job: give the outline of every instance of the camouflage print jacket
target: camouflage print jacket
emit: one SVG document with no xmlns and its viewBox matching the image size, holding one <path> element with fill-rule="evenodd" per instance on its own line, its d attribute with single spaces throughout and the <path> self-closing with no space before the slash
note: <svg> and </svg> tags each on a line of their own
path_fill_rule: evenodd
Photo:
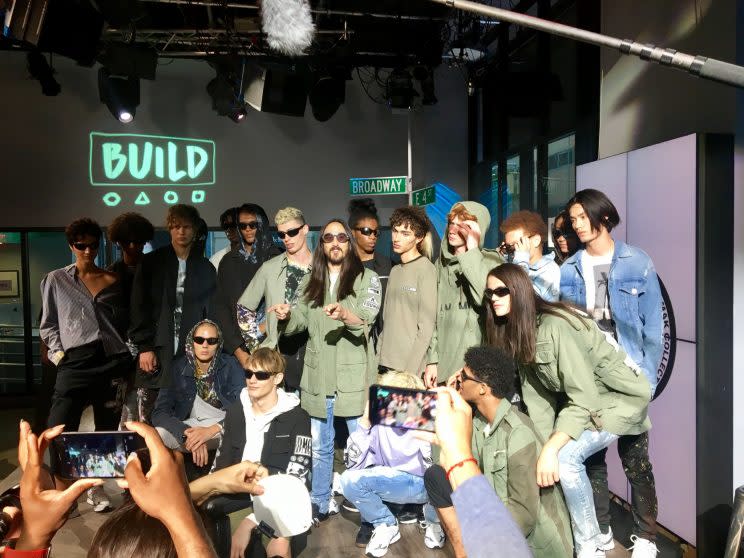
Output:
<svg viewBox="0 0 744 558">
<path fill-rule="evenodd" d="M 524 535 L 534 556 L 542 558 L 570 558 L 573 554 L 573 541 L 568 512 L 559 485 L 542 490 L 536 483 L 536 465 L 543 445 L 530 418 L 513 407 L 509 401 L 502 400 L 491 426 L 480 413 L 474 417 L 472 446 L 476 458 L 485 476 L 509 511 Z"/>
</svg>

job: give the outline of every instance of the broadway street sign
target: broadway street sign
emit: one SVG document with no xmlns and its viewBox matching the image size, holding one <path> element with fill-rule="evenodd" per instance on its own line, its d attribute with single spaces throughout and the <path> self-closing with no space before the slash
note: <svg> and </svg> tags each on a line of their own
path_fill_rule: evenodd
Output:
<svg viewBox="0 0 744 558">
<path fill-rule="evenodd" d="M 350 196 L 406 194 L 407 177 L 378 177 L 376 178 L 349 178 L 350 190 Z"/>
</svg>

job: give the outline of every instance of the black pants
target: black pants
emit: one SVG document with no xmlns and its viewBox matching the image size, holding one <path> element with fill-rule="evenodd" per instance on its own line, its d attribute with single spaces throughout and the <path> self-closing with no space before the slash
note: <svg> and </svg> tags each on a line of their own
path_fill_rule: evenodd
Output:
<svg viewBox="0 0 744 558">
<path fill-rule="evenodd" d="M 618 452 L 627 478 L 631 485 L 631 505 L 634 524 L 634 534 L 642 538 L 655 541 L 658 532 L 656 520 L 658 513 L 658 506 L 653 472 L 648 450 L 649 444 L 648 432 L 638 435 L 619 436 L 618 445 Z M 589 457 L 585 462 L 586 471 L 592 486 L 598 523 L 603 533 L 608 531 L 610 524 L 610 513 L 606 458 L 606 448 Z"/>
<path fill-rule="evenodd" d="M 280 336 L 277 347 L 286 360 L 286 368 L 284 377 L 285 389 L 292 392 L 299 390 L 300 383 L 304 362 L 305 351 L 308 338 L 307 332 L 302 332 L 289 336 Z"/>
<path fill-rule="evenodd" d="M 96 342 L 68 350 L 57 368 L 57 375 L 48 422 L 50 427 L 65 423 L 67 431 L 78 431 L 83 410 L 88 405 L 93 404 L 95 426 L 96 431 L 117 430 L 121 411 L 119 391 L 126 388 L 125 378 L 132 368 L 132 356 L 128 353 L 110 356 L 106 355 L 100 342 Z"/>
<path fill-rule="evenodd" d="M 425 471 L 424 478 L 424 482 L 430 504 L 435 508 L 445 508 L 453 506 L 451 495 L 453 491 L 449 482 L 446 477 L 446 472 L 440 465 L 434 464 Z"/>
</svg>

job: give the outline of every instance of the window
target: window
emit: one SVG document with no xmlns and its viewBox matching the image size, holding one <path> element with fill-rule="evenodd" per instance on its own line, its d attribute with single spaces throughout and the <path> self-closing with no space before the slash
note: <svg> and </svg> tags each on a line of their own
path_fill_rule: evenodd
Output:
<svg viewBox="0 0 744 558">
<path fill-rule="evenodd" d="M 562 210 L 565 204 L 575 192 L 576 185 L 575 154 L 575 135 L 571 134 L 548 143 L 547 177 L 544 184 L 547 197 L 548 216 L 553 217 Z"/>
<path fill-rule="evenodd" d="M 503 214 L 505 218 L 512 213 L 520 209 L 520 158 L 518 154 L 506 160 L 506 187 L 503 191 Z"/>
</svg>

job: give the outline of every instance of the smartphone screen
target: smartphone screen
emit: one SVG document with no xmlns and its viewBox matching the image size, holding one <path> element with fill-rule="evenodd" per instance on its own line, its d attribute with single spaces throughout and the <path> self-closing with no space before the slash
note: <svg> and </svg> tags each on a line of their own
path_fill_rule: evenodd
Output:
<svg viewBox="0 0 744 558">
<path fill-rule="evenodd" d="M 133 452 L 137 452 L 145 471 L 149 470 L 149 456 L 144 439 L 137 433 L 129 431 L 116 431 L 112 432 L 76 432 L 62 433 L 51 441 L 50 450 L 53 471 L 58 476 L 67 479 L 90 478 L 123 478 L 128 455 Z"/>
<path fill-rule="evenodd" d="M 430 391 L 375 385 L 370 387 L 369 410 L 369 416 L 372 424 L 402 428 L 424 430 L 433 432 L 435 428 L 437 393 Z"/>
</svg>

